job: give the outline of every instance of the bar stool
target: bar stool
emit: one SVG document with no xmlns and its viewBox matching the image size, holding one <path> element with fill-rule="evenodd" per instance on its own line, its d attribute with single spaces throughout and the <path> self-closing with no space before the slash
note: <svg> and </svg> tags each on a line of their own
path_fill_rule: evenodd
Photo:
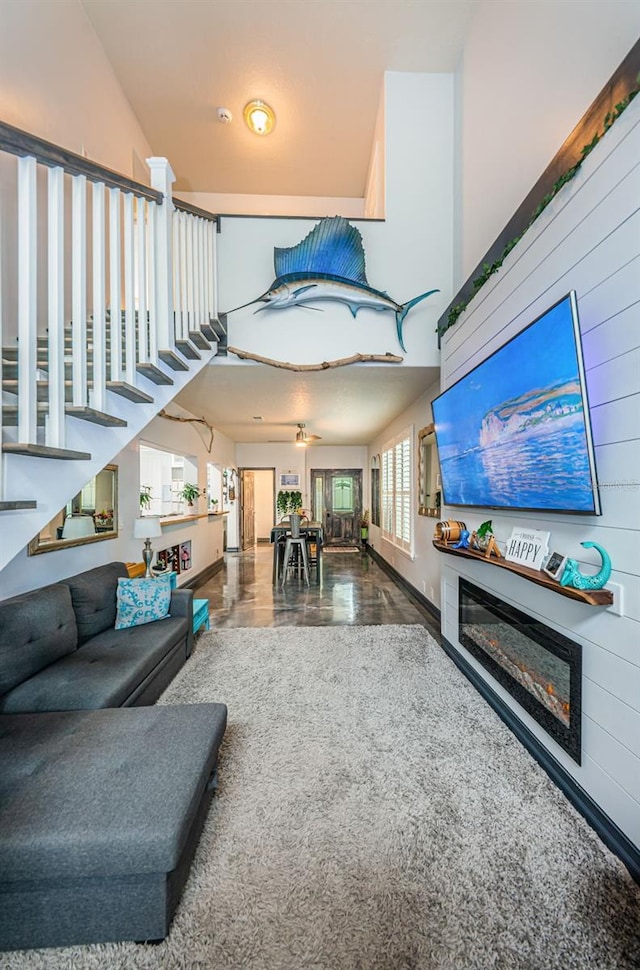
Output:
<svg viewBox="0 0 640 970">
<path fill-rule="evenodd" d="M 291 567 L 291 560 L 295 548 L 296 552 L 296 557 L 301 555 L 305 580 L 307 585 L 310 585 L 309 572 L 309 567 L 306 537 L 298 535 L 299 536 L 288 535 L 286 541 L 282 571 L 282 585 L 284 588 L 286 581 L 288 572 Z M 298 561 L 296 559 L 296 567 Z"/>
</svg>

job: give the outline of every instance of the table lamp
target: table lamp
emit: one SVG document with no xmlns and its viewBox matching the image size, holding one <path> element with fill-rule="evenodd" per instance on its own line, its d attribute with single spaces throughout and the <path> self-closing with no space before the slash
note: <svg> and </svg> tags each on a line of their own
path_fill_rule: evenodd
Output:
<svg viewBox="0 0 640 970">
<path fill-rule="evenodd" d="M 70 515 L 65 519 L 62 534 L 62 539 L 76 539 L 95 534 L 95 524 L 92 516 L 86 515 Z"/>
<path fill-rule="evenodd" d="M 162 532 L 159 518 L 152 516 L 138 517 L 134 521 L 134 538 L 142 538 L 145 540 L 142 552 L 142 557 L 146 567 L 145 578 L 151 578 L 152 575 L 150 567 L 153 554 L 150 539 L 160 537 Z"/>
</svg>

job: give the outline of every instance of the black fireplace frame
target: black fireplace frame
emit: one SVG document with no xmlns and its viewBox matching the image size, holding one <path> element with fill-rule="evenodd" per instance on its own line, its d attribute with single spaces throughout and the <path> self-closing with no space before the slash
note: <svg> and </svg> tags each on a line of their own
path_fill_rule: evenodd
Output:
<svg viewBox="0 0 640 970">
<path fill-rule="evenodd" d="M 460 576 L 458 595 L 458 634 L 460 643 L 509 693 L 568 754 L 577 764 L 581 763 L 582 646 L 560 633 L 491 594 Z M 463 630 L 463 594 L 498 618 L 512 625 L 525 625 L 527 635 L 569 665 L 570 677 L 570 703 L 569 726 L 565 725 L 470 637 Z"/>
</svg>

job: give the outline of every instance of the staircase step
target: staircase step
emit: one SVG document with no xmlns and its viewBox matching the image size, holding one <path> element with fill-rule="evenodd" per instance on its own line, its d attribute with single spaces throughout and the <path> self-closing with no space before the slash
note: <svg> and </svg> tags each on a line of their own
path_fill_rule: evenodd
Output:
<svg viewBox="0 0 640 970">
<path fill-rule="evenodd" d="M 2 423 L 3 427 L 16 427 L 18 424 L 18 406 L 4 404 L 2 410 Z M 48 413 L 48 404 L 40 402 L 36 406 L 36 425 L 39 427 L 44 427 L 46 418 Z"/>
<path fill-rule="evenodd" d="M 90 453 L 55 448 L 44 445 L 24 443 L 5 442 L 2 446 L 2 453 L 51 459 L 68 460 L 90 460 L 92 456 Z"/>
<path fill-rule="evenodd" d="M 172 378 L 167 375 L 159 368 L 153 364 L 149 363 L 140 363 L 136 365 L 136 371 L 158 385 L 172 385 L 174 382 Z"/>
<path fill-rule="evenodd" d="M 13 501 L 9 500 L 7 501 L 0 501 L 0 512 L 5 511 L 14 511 L 26 509 L 34 509 L 38 507 L 36 501 L 27 500 L 19 501 Z"/>
<path fill-rule="evenodd" d="M 127 427 L 127 421 L 92 408 L 88 406 L 80 406 L 66 405 L 64 413 L 71 417 L 74 417 L 94 423 L 104 427 Z"/>
<path fill-rule="evenodd" d="M 168 349 L 158 350 L 158 357 L 174 371 L 189 371 L 189 365 L 184 362 L 174 351 Z"/>
<path fill-rule="evenodd" d="M 154 403 L 154 398 L 130 384 L 123 381 L 108 381 L 106 385 L 107 389 L 136 403 Z"/>
<path fill-rule="evenodd" d="M 188 340 L 176 340 L 176 347 L 187 359 L 201 359 L 201 355 L 193 344 Z"/>
<path fill-rule="evenodd" d="M 227 334 L 225 323 L 219 318 L 211 318 L 209 322 L 201 324 L 200 329 L 207 339 L 215 341 L 226 338 Z"/>
<path fill-rule="evenodd" d="M 49 398 L 49 382 L 45 380 L 39 380 L 36 382 L 37 394 L 37 402 L 47 402 Z M 18 391 L 18 380 L 13 378 L 9 378 L 2 381 L 2 387 L 4 391 L 12 394 L 17 395 Z M 68 380 L 65 383 L 65 398 L 69 403 L 72 398 L 72 382 Z M 88 387 L 93 385 L 90 381 Z"/>
<path fill-rule="evenodd" d="M 207 350 L 211 349 L 211 343 L 200 330 L 195 331 L 189 331 L 189 339 L 196 347 L 203 350 Z"/>
</svg>

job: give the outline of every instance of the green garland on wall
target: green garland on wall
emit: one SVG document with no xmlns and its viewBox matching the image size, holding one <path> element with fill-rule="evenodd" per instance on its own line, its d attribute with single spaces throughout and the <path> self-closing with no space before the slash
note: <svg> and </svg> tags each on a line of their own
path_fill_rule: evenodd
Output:
<svg viewBox="0 0 640 970">
<path fill-rule="evenodd" d="M 577 173 L 583 162 L 614 123 L 622 114 L 640 90 L 640 73 L 636 79 L 637 86 L 610 111 L 605 115 L 602 133 L 596 133 L 591 141 L 581 149 L 580 159 L 556 181 L 550 190 L 542 199 L 534 211 L 525 229 L 516 237 L 506 244 L 500 256 L 490 264 L 484 263 L 480 274 L 472 280 L 473 291 L 468 298 L 456 304 L 450 308 L 445 325 L 439 330 L 440 336 L 454 325 L 469 304 L 488 280 L 493 275 L 499 270 L 507 256 L 537 219 L 565 184 L 572 180 Z"/>
</svg>

